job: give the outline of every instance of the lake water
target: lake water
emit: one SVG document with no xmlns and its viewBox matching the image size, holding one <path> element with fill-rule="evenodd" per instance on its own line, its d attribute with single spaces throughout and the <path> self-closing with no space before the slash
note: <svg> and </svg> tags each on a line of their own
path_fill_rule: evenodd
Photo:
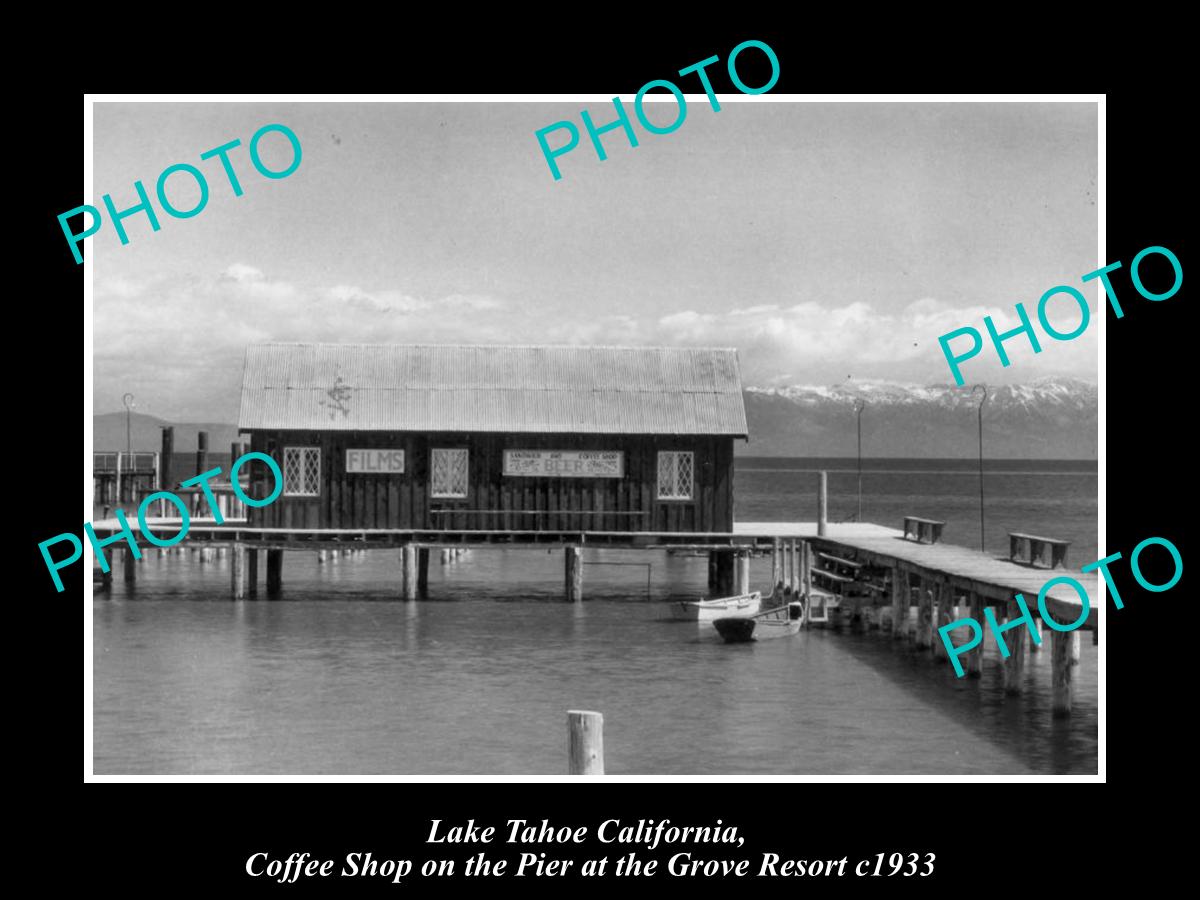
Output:
<svg viewBox="0 0 1200 900">
<path fill-rule="evenodd" d="M 318 564 L 315 552 L 285 553 L 282 599 L 229 602 L 229 557 L 202 563 L 193 553 L 146 557 L 130 590 L 117 578 L 110 598 L 94 601 L 94 767 L 96 774 L 566 774 L 565 710 L 594 709 L 605 714 L 605 753 L 608 774 L 946 774 L 1095 773 L 1097 765 L 1097 650 L 1084 633 L 1074 715 L 1056 722 L 1050 712 L 1049 645 L 1027 661 L 1025 694 L 1003 697 L 998 654 L 989 639 L 983 679 L 961 679 L 903 641 L 810 629 L 794 637 L 746 645 L 725 645 L 706 627 L 669 621 L 663 600 L 705 593 L 705 559 L 635 551 L 585 551 L 585 603 L 562 603 L 562 553 L 542 550 L 478 550 L 443 565 L 432 553 L 429 601 L 399 602 L 399 553 L 379 550 Z M 1072 566 L 1096 559 L 1096 472 L 1093 464 L 1036 463 L 986 475 L 988 548 L 1002 550 L 1009 527 L 1071 539 Z M 948 541 L 978 542 L 978 482 L 967 464 L 890 460 L 863 475 L 863 519 L 894 525 L 906 512 L 946 519 Z M 738 460 L 738 520 L 811 519 L 816 505 L 811 460 Z M 831 519 L 844 518 L 857 510 L 856 474 L 830 474 Z M 753 560 L 752 583 L 765 588 L 770 580 L 770 558 Z M 853 461 L 819 461 L 828 468 L 854 469 Z"/>
</svg>

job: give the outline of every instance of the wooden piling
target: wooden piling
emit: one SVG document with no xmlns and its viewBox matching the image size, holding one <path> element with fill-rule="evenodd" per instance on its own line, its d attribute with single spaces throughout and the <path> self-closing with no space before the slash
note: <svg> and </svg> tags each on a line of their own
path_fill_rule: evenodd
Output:
<svg viewBox="0 0 1200 900">
<path fill-rule="evenodd" d="M 1039 641 L 1030 640 L 1028 649 L 1031 654 L 1034 653 L 1040 652 L 1041 648 L 1039 642 L 1040 640 L 1044 639 L 1043 624 L 1042 619 L 1036 618 L 1034 628 L 1038 636 Z"/>
<path fill-rule="evenodd" d="M 578 546 L 570 546 L 564 549 L 565 599 L 570 602 L 582 601 L 583 597 L 583 581 L 582 548 Z"/>
<path fill-rule="evenodd" d="M 806 598 L 811 597 L 812 589 L 812 549 L 810 543 L 802 540 L 800 543 L 801 591 Z"/>
<path fill-rule="evenodd" d="M 271 596 L 277 595 L 281 592 L 282 584 L 282 564 L 284 551 L 280 549 L 268 549 L 266 553 L 267 557 L 266 563 L 266 584 L 267 594 Z"/>
<path fill-rule="evenodd" d="M 239 543 L 234 545 L 232 549 L 230 570 L 231 574 L 231 597 L 235 600 L 243 600 L 246 595 L 246 550 L 244 545 Z"/>
<path fill-rule="evenodd" d="M 568 739 L 569 775 L 604 775 L 603 735 L 603 715 L 599 712 L 576 710 L 568 710 Z"/>
<path fill-rule="evenodd" d="M 921 649 L 930 649 L 930 639 L 933 622 L 932 611 L 933 596 L 930 586 L 924 578 L 919 580 L 915 640 L 916 646 Z"/>
<path fill-rule="evenodd" d="M 718 583 L 718 554 L 714 551 L 709 551 L 707 559 L 708 572 L 707 581 L 707 587 L 711 590 L 716 588 Z"/>
<path fill-rule="evenodd" d="M 1080 656 L 1080 640 L 1079 629 L 1068 632 L 1053 630 L 1051 659 L 1052 665 L 1052 712 L 1054 717 L 1065 717 L 1071 715 L 1073 700 L 1075 675 Z"/>
<path fill-rule="evenodd" d="M 818 518 L 817 522 L 818 532 L 818 536 L 825 536 L 827 523 L 827 471 L 819 471 L 818 498 Z"/>
<path fill-rule="evenodd" d="M 945 581 L 938 581 L 936 592 L 937 608 L 935 626 L 931 635 L 934 660 L 940 662 L 949 662 L 948 650 L 940 632 L 941 627 L 949 624 L 953 619 L 952 611 L 954 602 L 953 589 Z"/>
<path fill-rule="evenodd" d="M 844 598 L 843 603 L 849 602 L 848 620 L 850 633 L 855 634 L 861 634 L 866 632 L 866 622 L 863 602 L 863 598 L 859 596 L 853 596 L 848 598 Z"/>
<path fill-rule="evenodd" d="M 256 596 L 258 592 L 259 549 L 255 548 L 249 548 L 246 550 L 247 574 L 247 594 L 250 596 Z"/>
<path fill-rule="evenodd" d="M 169 426 L 162 427 L 161 446 L 158 474 L 158 490 L 172 490 L 174 486 L 172 478 L 172 466 L 174 442 L 174 426 Z"/>
<path fill-rule="evenodd" d="M 717 559 L 717 578 L 716 593 L 720 596 L 727 596 L 734 593 L 735 573 L 735 556 L 733 551 L 714 551 Z"/>
<path fill-rule="evenodd" d="M 978 644 L 966 654 L 967 659 L 966 668 L 967 677 L 980 678 L 983 670 L 983 654 L 984 642 L 987 638 L 987 626 L 984 613 L 984 605 L 983 596 L 973 591 L 970 595 L 970 617 L 974 619 L 985 632 Z"/>
<path fill-rule="evenodd" d="M 784 557 L 782 540 L 777 537 L 773 539 L 772 552 L 772 579 L 771 584 L 772 590 L 778 589 L 782 591 L 784 584 Z"/>
<path fill-rule="evenodd" d="M 1023 625 L 1005 632 L 1002 637 L 1011 654 L 1003 660 L 1004 668 L 1004 692 L 1009 695 L 1017 695 L 1021 693 L 1025 658 L 1025 651 L 1027 640 L 1027 629 Z"/>
<path fill-rule="evenodd" d="M 735 576 L 734 593 L 739 595 L 749 593 L 750 587 L 750 551 L 743 551 L 738 553 L 736 561 Z"/>
<path fill-rule="evenodd" d="M 196 475 L 205 472 L 208 468 L 208 433 L 205 431 L 199 431 L 197 438 L 196 465 Z M 199 492 L 197 492 L 197 501 L 199 504 Z"/>
<path fill-rule="evenodd" d="M 899 566 L 893 566 L 891 576 L 892 608 L 892 638 L 898 639 L 903 637 L 909 608 L 909 593 L 906 576 Z"/>
<path fill-rule="evenodd" d="M 428 595 L 428 582 L 430 551 L 428 547 L 422 547 L 418 549 L 417 568 L 417 591 L 419 598 L 426 599 Z"/>
<path fill-rule="evenodd" d="M 405 600 L 417 600 L 417 546 L 410 543 L 402 546 L 401 551 L 402 585 L 402 595 Z"/>
<path fill-rule="evenodd" d="M 135 583 L 136 579 L 136 559 L 131 548 L 126 546 L 123 550 L 122 566 L 123 570 L 123 578 L 124 582 L 130 584 Z"/>
</svg>

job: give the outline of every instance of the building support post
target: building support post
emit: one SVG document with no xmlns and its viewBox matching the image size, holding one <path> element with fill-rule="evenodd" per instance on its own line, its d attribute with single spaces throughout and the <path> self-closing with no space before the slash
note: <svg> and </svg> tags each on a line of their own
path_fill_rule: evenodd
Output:
<svg viewBox="0 0 1200 900">
<path fill-rule="evenodd" d="M 246 547 L 240 543 L 235 543 L 232 548 L 230 569 L 231 577 L 231 599 L 236 600 L 243 600 L 246 595 Z"/>
<path fill-rule="evenodd" d="M 259 550 L 256 548 L 248 548 L 246 552 L 247 554 L 247 591 L 249 596 L 257 596 L 258 588 Z"/>
<path fill-rule="evenodd" d="M 734 594 L 739 595 L 749 593 L 750 575 L 750 551 L 742 551 L 737 554 L 736 560 Z"/>
<path fill-rule="evenodd" d="M 266 573 L 266 588 L 268 596 L 276 596 L 282 591 L 282 566 L 284 550 L 278 549 L 269 549 L 265 552 L 267 556 Z"/>
<path fill-rule="evenodd" d="M 429 569 L 430 549 L 426 547 L 422 547 L 418 549 L 417 568 L 417 592 L 420 599 L 427 599 L 428 595 L 428 579 Z"/>
<path fill-rule="evenodd" d="M 123 559 L 122 563 L 123 573 L 123 579 L 125 583 L 132 584 L 136 582 L 136 559 L 131 548 L 125 547 L 123 550 Z"/>
<path fill-rule="evenodd" d="M 733 551 L 721 550 L 723 551 L 714 551 L 717 559 L 717 580 L 716 591 L 719 596 L 728 596 L 734 593 L 735 575 L 735 555 Z"/>
<path fill-rule="evenodd" d="M 773 539 L 772 552 L 772 577 L 771 588 L 773 592 L 778 589 L 782 593 L 784 586 L 785 561 L 784 556 L 783 543 L 781 539 L 777 537 Z"/>
<path fill-rule="evenodd" d="M 583 600 L 583 571 L 582 548 L 578 546 L 567 546 L 564 551 L 565 599 L 569 602 L 577 602 Z"/>
<path fill-rule="evenodd" d="M 417 600 L 417 546 L 411 543 L 405 543 L 401 549 L 402 586 L 402 596 L 405 601 Z"/>
</svg>

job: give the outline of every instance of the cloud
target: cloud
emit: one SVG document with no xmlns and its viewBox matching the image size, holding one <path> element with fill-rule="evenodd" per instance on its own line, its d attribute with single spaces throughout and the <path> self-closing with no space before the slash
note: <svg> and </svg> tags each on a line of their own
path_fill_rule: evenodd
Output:
<svg viewBox="0 0 1200 900">
<path fill-rule="evenodd" d="M 774 304 L 759 304 L 716 314 L 686 310 L 659 317 L 647 336 L 654 342 L 738 347 L 745 380 L 763 384 L 780 384 L 802 378 L 817 383 L 838 382 L 846 377 L 905 378 L 915 381 L 944 381 L 951 374 L 937 338 L 964 326 L 974 327 L 983 335 L 984 351 L 962 366 L 965 377 L 1004 381 L 1025 380 L 1052 372 L 1095 377 L 1097 369 L 1095 332 L 1090 330 L 1075 341 L 1057 342 L 1038 331 L 1042 354 L 1035 354 L 1027 337 L 1019 335 L 1003 343 L 1012 363 L 1008 370 L 1000 364 L 982 323 L 990 315 L 1001 334 L 1020 325 L 1014 309 L 977 306 L 954 306 L 932 298 L 921 298 L 892 313 L 883 312 L 866 302 L 852 302 L 841 306 L 810 301 L 783 308 Z M 1071 330 L 1070 312 L 1051 312 L 1052 322 L 1062 330 Z"/>
<path fill-rule="evenodd" d="M 222 277 L 238 283 L 246 283 L 259 282 L 264 279 L 264 275 L 262 271 L 252 266 L 239 263 L 235 263 L 230 266 L 222 273 Z"/>
<path fill-rule="evenodd" d="M 368 289 L 353 285 L 295 285 L 241 261 L 210 277 L 176 276 L 138 283 L 117 279 L 97 282 L 95 293 L 95 405 L 100 412 L 120 408 L 120 394 L 130 389 L 146 400 L 144 411 L 170 418 L 182 416 L 219 420 L 235 417 L 245 345 L 269 340 L 404 343 L 536 343 L 737 347 L 745 383 L 765 386 L 842 383 L 847 376 L 945 383 L 951 376 L 937 337 L 969 324 L 984 334 L 984 351 L 962 366 L 969 381 L 1021 382 L 1056 373 L 1095 379 L 1097 371 L 1096 327 L 1071 342 L 1054 341 L 1036 325 L 1043 352 L 1034 354 L 1027 338 L 1019 335 L 1005 342 L 1012 366 L 1001 368 L 982 323 L 989 314 L 1002 332 L 1019 325 L 1014 309 L 952 304 L 924 297 L 887 313 L 868 302 L 750 302 L 722 311 L 691 309 L 597 316 L 594 305 L 548 315 L 534 304 L 513 304 L 485 294 L 458 293 L 439 298 L 419 297 L 397 289 Z M 1050 309 L 1051 322 L 1069 332 L 1079 314 L 1065 307 Z"/>
</svg>

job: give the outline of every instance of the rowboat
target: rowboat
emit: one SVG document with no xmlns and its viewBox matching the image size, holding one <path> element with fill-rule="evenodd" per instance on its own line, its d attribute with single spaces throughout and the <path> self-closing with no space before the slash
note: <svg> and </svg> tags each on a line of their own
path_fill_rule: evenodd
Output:
<svg viewBox="0 0 1200 900">
<path fill-rule="evenodd" d="M 760 610 L 762 600 L 760 591 L 724 598 L 701 601 L 676 601 L 671 604 L 673 616 L 677 619 L 692 621 L 709 622 L 726 616 L 755 614 Z"/>
<path fill-rule="evenodd" d="M 746 642 L 796 634 L 803 624 L 804 604 L 798 600 L 753 615 L 745 616 L 731 616 L 714 621 L 713 626 L 724 640 L 729 643 Z"/>
</svg>

